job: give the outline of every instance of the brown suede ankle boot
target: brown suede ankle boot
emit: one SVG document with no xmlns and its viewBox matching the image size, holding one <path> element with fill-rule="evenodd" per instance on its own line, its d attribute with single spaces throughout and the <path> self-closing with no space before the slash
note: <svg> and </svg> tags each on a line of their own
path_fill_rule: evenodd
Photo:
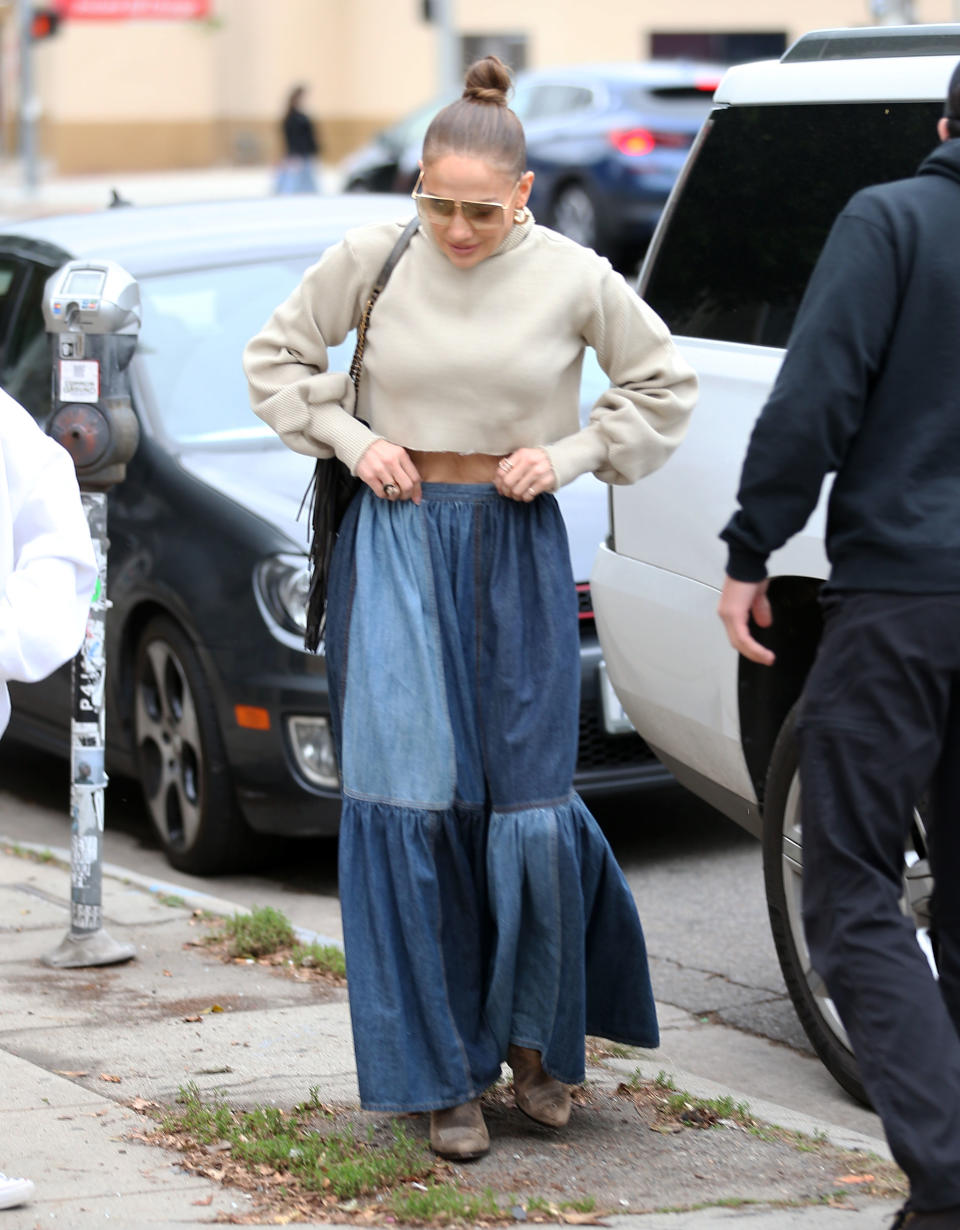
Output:
<svg viewBox="0 0 960 1230">
<path fill-rule="evenodd" d="M 484 1121 L 479 1099 L 464 1104 L 431 1112 L 430 1129 L 430 1144 L 433 1151 L 444 1157 L 461 1161 L 474 1160 L 489 1151 L 489 1135 Z"/>
<path fill-rule="evenodd" d="M 529 1117 L 544 1125 L 557 1128 L 565 1127 L 569 1119 L 571 1110 L 571 1097 L 569 1088 L 548 1075 L 542 1067 L 540 1052 L 533 1049 L 509 1045 L 507 1061 L 513 1071 L 516 1106 Z"/>
</svg>

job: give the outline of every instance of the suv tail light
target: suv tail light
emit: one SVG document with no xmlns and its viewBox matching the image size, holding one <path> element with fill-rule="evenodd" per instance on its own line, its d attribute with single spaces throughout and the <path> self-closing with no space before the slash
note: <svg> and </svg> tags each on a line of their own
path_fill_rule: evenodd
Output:
<svg viewBox="0 0 960 1230">
<path fill-rule="evenodd" d="M 639 157 L 650 153 L 656 149 L 685 149 L 691 147 L 695 134 L 684 132 L 657 131 L 641 127 L 624 130 L 615 130 L 609 133 L 609 139 L 616 149 L 628 156 Z"/>
</svg>

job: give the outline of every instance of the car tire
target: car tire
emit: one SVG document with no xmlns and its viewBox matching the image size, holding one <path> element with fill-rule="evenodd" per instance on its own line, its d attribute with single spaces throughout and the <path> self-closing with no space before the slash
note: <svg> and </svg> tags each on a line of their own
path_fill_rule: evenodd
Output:
<svg viewBox="0 0 960 1230">
<path fill-rule="evenodd" d="M 237 809 L 212 694 L 194 646 L 179 624 L 165 614 L 151 618 L 139 639 L 135 659 L 133 721 L 138 774 L 148 811 L 169 862 L 177 869 L 196 874 L 210 874 L 236 868 L 243 860 L 249 833 Z"/>
<path fill-rule="evenodd" d="M 763 863 L 766 898 L 773 937 L 784 980 L 802 1026 L 815 1052 L 840 1085 L 858 1101 L 870 1105 L 849 1040 L 825 985 L 812 969 L 803 930 L 801 904 L 803 863 L 797 740 L 795 730 L 799 702 L 789 713 L 778 736 L 769 762 L 763 813 Z M 926 855 L 926 835 L 921 806 L 915 811 L 911 839 L 904 853 L 904 910 L 914 916 L 920 944 L 934 969 L 934 944 L 929 929 L 929 902 L 933 887 Z"/>
<path fill-rule="evenodd" d="M 599 213 L 591 195 L 581 183 L 574 181 L 561 185 L 554 198 L 551 211 L 552 228 L 583 246 L 600 250 L 601 238 Z"/>
</svg>

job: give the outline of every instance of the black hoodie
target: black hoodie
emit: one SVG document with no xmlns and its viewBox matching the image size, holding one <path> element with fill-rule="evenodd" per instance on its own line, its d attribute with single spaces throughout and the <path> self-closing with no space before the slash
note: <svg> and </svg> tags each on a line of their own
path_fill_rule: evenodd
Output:
<svg viewBox="0 0 960 1230">
<path fill-rule="evenodd" d="M 720 535 L 729 544 L 729 576 L 750 582 L 764 577 L 767 556 L 803 527 L 817 502 L 824 476 L 837 472 L 829 503 L 826 543 L 831 565 L 830 588 L 921 593 L 960 592 L 960 140 L 949 140 L 927 158 L 914 178 L 872 187 L 856 194 L 836 221 L 808 285 L 778 379 L 753 431 L 737 494 L 741 507 Z"/>
</svg>

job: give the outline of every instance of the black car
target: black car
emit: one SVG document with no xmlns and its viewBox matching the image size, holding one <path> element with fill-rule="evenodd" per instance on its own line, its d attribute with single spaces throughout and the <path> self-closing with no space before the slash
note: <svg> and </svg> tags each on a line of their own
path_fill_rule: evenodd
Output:
<svg viewBox="0 0 960 1230">
<path fill-rule="evenodd" d="M 663 61 L 575 66 L 517 74 L 511 105 L 526 127 L 528 167 L 536 173 L 530 205 L 538 221 L 608 256 L 619 267 L 628 268 L 642 254 L 690 148 L 708 112 L 723 69 L 718 65 Z M 351 156 L 342 164 L 345 190 L 410 192 L 416 180 L 421 146 L 430 121 L 442 102 L 434 102 L 408 115 Z"/>
<path fill-rule="evenodd" d="M 142 436 L 124 481 L 109 494 L 107 769 L 139 778 L 152 820 L 172 865 L 190 872 L 219 872 L 249 856 L 252 834 L 318 835 L 336 832 L 339 814 L 338 774 L 329 721 L 325 661 L 303 650 L 307 531 L 297 512 L 312 471 L 311 459 L 292 452 L 251 413 L 241 361 L 242 347 L 296 284 L 306 267 L 351 226 L 403 217 L 397 197 L 298 197 L 113 211 L 39 220 L 9 227 L 0 239 L 0 383 L 43 423 L 51 409 L 51 349 L 40 312 L 44 284 L 51 273 L 72 257 L 113 258 L 139 279 L 144 319 L 130 379 Z M 578 786 L 587 794 L 668 779 L 623 716 L 605 683 L 585 579 L 606 523 L 605 490 L 589 475 L 561 492 L 581 594 L 583 698 Z M 69 744 L 69 667 L 40 684 L 14 686 L 10 737 L 67 755 Z M 585 365 L 585 409 L 606 383 L 595 363 Z M 331 367 L 346 367 L 353 347 L 351 339 L 331 352 Z"/>
</svg>

